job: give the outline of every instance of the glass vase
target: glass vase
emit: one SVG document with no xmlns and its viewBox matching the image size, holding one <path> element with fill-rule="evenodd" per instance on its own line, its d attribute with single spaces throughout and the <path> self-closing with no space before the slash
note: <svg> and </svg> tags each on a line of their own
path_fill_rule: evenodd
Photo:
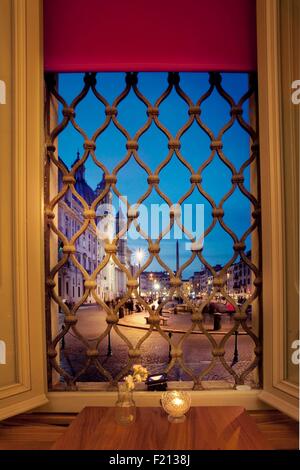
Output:
<svg viewBox="0 0 300 470">
<path fill-rule="evenodd" d="M 133 424 L 136 419 L 136 407 L 135 403 L 133 399 L 133 392 L 128 390 L 126 384 L 120 384 L 118 388 L 118 398 L 115 404 L 115 418 L 117 423 L 121 425 L 126 425 Z"/>
</svg>

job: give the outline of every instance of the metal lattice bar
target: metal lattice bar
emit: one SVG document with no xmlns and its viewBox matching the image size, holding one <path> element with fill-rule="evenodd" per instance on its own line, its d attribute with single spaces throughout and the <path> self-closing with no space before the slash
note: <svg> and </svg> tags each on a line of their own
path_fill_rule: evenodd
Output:
<svg viewBox="0 0 300 470">
<path fill-rule="evenodd" d="M 64 328 L 57 333 L 50 329 L 50 307 L 47 308 L 48 328 L 48 356 L 50 375 L 53 369 L 63 378 L 68 388 L 74 388 L 81 375 L 93 365 L 112 387 L 127 373 L 135 362 L 141 360 L 141 348 L 154 332 L 158 333 L 168 346 L 170 360 L 165 367 L 165 372 L 169 373 L 178 365 L 193 382 L 195 387 L 200 387 L 203 379 L 219 362 L 233 378 L 235 384 L 243 384 L 250 373 L 260 364 L 261 348 L 258 336 L 247 324 L 247 309 L 260 295 L 262 279 L 260 269 L 246 254 L 246 239 L 260 229 L 260 205 L 256 195 L 244 186 L 244 172 L 254 162 L 258 162 L 259 151 L 257 131 L 243 119 L 243 107 L 246 101 L 256 93 L 255 86 L 249 88 L 237 103 L 222 87 L 221 73 L 210 73 L 208 90 L 194 103 L 180 86 L 180 73 L 168 73 L 168 86 L 153 105 L 138 89 L 138 73 L 127 73 L 124 89 L 111 105 L 97 90 L 97 73 L 85 73 L 83 88 L 69 105 L 59 93 L 54 74 L 46 75 L 47 96 L 46 111 L 47 134 L 46 151 L 46 187 L 51 185 L 51 168 L 55 168 L 62 176 L 62 187 L 51 200 L 49 191 L 45 191 L 46 202 L 45 206 L 46 228 L 48 232 L 46 251 L 50 249 L 50 233 L 56 234 L 62 248 L 61 259 L 47 270 L 47 302 L 54 302 L 64 315 Z M 177 202 L 181 206 L 195 190 L 211 205 L 211 223 L 196 240 L 178 219 L 173 208 L 173 203 L 160 187 L 160 174 L 174 156 L 185 166 L 190 176 L 190 188 Z M 97 233 L 97 210 L 109 193 L 123 200 L 127 208 L 127 220 L 112 240 L 104 240 L 104 257 L 90 273 L 76 256 L 76 245 L 81 236 L 88 233 Z M 138 289 L 140 276 L 151 264 L 153 260 L 157 261 L 163 270 L 169 274 L 170 284 L 169 296 L 154 310 L 147 304 Z M 155 191 L 170 208 L 170 221 L 155 241 L 140 227 L 138 219 L 139 206 Z M 160 256 L 160 242 L 172 229 L 176 222 L 192 243 L 190 258 L 174 273 Z M 186 294 L 182 286 L 182 272 L 197 259 L 213 275 L 212 291 L 200 307 L 196 306 Z M 181 297 L 192 313 L 190 326 L 176 344 L 160 323 L 161 312 L 174 294 Z M 221 294 L 235 310 L 233 325 L 219 341 L 205 326 L 203 320 L 204 310 L 216 294 Z M 133 294 L 149 315 L 149 328 L 134 346 L 119 325 L 119 312 Z M 218 224 L 232 240 L 233 248 L 231 259 L 217 272 L 205 258 L 199 244 Z M 148 244 L 148 259 L 135 274 L 118 258 L 118 245 L 131 226 L 135 227 Z M 92 346 L 77 327 L 77 313 L 90 294 L 106 314 L 107 327 L 97 338 Z M 127 291 L 114 307 L 106 304 L 97 292 L 97 278 L 111 260 L 127 278 Z M 111 173 L 96 155 L 97 140 L 111 124 L 126 138 L 126 151 Z M 224 220 L 224 204 L 237 189 L 248 200 L 252 208 L 252 222 L 240 239 Z M 134 205 L 130 205 L 118 189 L 119 172 L 133 158 L 147 176 L 148 188 Z M 236 262 L 239 256 L 252 273 L 254 290 L 243 305 L 239 306 L 225 288 L 228 269 Z M 218 205 L 202 186 L 202 172 L 218 157 L 231 172 L 231 186 Z M 168 138 L 168 153 L 153 172 L 139 154 L 139 140 L 153 125 Z M 181 140 L 195 122 L 210 140 L 210 155 L 196 170 L 181 152 Z M 223 151 L 222 137 L 236 122 L 251 139 L 251 150 L 249 158 L 238 169 Z M 96 198 L 90 203 L 75 189 L 76 174 L 90 156 L 97 167 L 104 173 L 104 186 Z M 90 91 L 98 101 L 105 106 L 105 118 L 90 139 L 85 131 L 76 123 L 76 108 Z M 57 289 L 57 274 L 71 263 L 78 269 L 84 281 L 84 291 L 79 301 L 71 308 L 64 303 Z M 169 96 L 174 89 L 188 107 L 187 122 L 173 135 L 159 120 L 160 106 Z M 243 332 L 254 341 L 253 360 L 240 375 L 234 370 L 234 363 L 225 359 L 225 347 L 230 338 L 237 338 L 238 331 Z M 145 124 L 132 137 L 118 120 L 118 107 L 126 98 L 131 90 L 146 108 Z M 114 378 L 100 361 L 99 351 L 109 339 L 112 331 L 124 342 L 128 350 L 128 362 Z M 198 375 L 185 361 L 183 350 L 187 340 L 197 331 L 208 339 L 211 349 L 211 361 Z M 216 135 L 201 119 L 202 104 L 210 97 L 214 90 L 230 105 L 230 118 Z M 56 140 L 70 124 L 84 139 L 83 152 L 70 170 L 57 156 Z M 85 350 L 86 359 L 81 370 L 73 375 L 61 366 L 58 356 L 58 345 L 68 333 L 73 334 Z M 82 207 L 80 228 L 69 238 L 58 228 L 56 209 L 70 191 Z M 63 119 L 51 129 L 49 99 L 56 101 L 62 108 Z"/>
</svg>

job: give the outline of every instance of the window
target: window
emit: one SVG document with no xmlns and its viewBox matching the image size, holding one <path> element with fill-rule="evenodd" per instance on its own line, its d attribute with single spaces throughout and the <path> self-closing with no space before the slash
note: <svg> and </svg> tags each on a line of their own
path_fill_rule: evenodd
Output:
<svg viewBox="0 0 300 470">
<path fill-rule="evenodd" d="M 63 243 L 63 257 L 58 268 L 51 266 L 58 278 L 70 275 L 74 269 L 78 270 L 85 288 L 71 312 L 66 311 L 65 348 L 56 360 L 51 360 L 50 369 L 61 373 L 61 382 L 50 387 L 73 386 L 85 382 L 116 383 L 126 371 L 126 365 L 139 356 L 151 373 L 166 372 L 170 381 L 185 380 L 193 387 L 205 387 L 208 383 L 221 382 L 224 387 L 245 383 L 252 387 L 258 387 L 257 374 L 252 374 L 259 362 L 259 331 L 252 326 L 253 302 L 259 295 L 259 259 L 251 256 L 252 237 L 259 229 L 259 203 L 250 173 L 256 171 L 258 147 L 255 125 L 255 76 L 246 74 L 192 73 L 122 73 L 60 74 L 57 88 L 54 74 L 46 77 L 49 95 L 58 102 L 58 120 L 48 137 L 48 165 L 58 173 L 48 184 L 57 189 L 54 201 L 46 200 L 49 213 L 57 206 L 59 215 L 65 212 L 64 200 L 68 194 L 72 207 L 77 206 L 77 214 L 68 217 L 81 217 L 78 229 L 70 241 L 51 218 L 48 250 L 52 250 L 59 241 Z M 85 360 L 80 345 L 73 345 L 78 315 L 86 302 L 95 304 L 84 316 L 85 330 L 95 314 L 98 318 L 99 341 L 95 351 L 87 337 L 86 347 L 94 350 L 92 364 L 78 375 Z M 132 329 L 122 327 L 122 313 L 132 298 Z M 73 377 L 67 370 L 64 355 L 70 346 L 73 352 Z M 109 339 L 114 355 L 108 364 L 105 359 L 105 343 Z M 97 244 L 99 259 L 95 267 L 92 262 L 91 243 Z M 246 289 L 246 269 L 252 270 L 254 283 Z M 50 300 L 62 308 L 60 291 Z M 235 283 L 228 285 L 227 280 L 233 267 Z M 201 285 L 192 281 L 200 271 L 202 278 Z M 127 335 L 127 348 L 121 335 Z M 234 332 L 238 332 L 238 342 L 234 341 Z M 235 361 L 237 347 L 240 359 Z M 78 250 L 83 249 L 83 261 Z M 119 96 L 114 95 L 119 86 Z"/>
<path fill-rule="evenodd" d="M 44 142 L 40 124 L 45 120 L 41 110 L 44 99 L 44 88 L 41 74 L 42 66 L 42 25 L 41 2 L 37 0 L 29 2 L 16 2 L 13 9 L 10 0 L 4 0 L 3 13 L 0 17 L 1 55 L 3 68 L 13 59 L 19 70 L 11 83 L 9 73 L 2 68 L 2 77 L 14 97 L 10 118 L 4 113 L 10 113 L 10 105 L 0 106 L 1 117 L 0 125 L 3 136 L 0 142 L 4 171 L 0 176 L 6 181 L 0 188 L 5 192 L 5 183 L 11 186 L 0 201 L 5 230 L 13 227 L 15 235 L 5 246 L 0 258 L 5 275 L 12 269 L 15 273 L 14 288 L 26 295 L 21 297 L 13 295 L 11 302 L 8 288 L 1 284 L 6 295 L 1 299 L 6 311 L 13 310 L 8 323 L 2 314 L 1 332 L 6 328 L 15 328 L 15 347 L 10 358 L 16 358 L 16 383 L 0 387 L 0 419 L 41 405 L 50 400 L 49 411 L 79 411 L 85 405 L 96 398 L 77 392 L 70 401 L 69 393 L 46 393 L 41 375 L 45 376 L 43 353 L 45 349 L 43 326 L 43 269 L 41 203 L 41 188 L 45 179 L 41 168 L 41 149 Z M 296 200 L 298 193 L 289 182 L 282 191 L 278 191 L 284 170 L 282 148 L 287 154 L 299 155 L 299 148 L 293 138 L 282 138 L 282 125 L 278 122 L 280 100 L 285 92 L 277 86 L 281 81 L 278 76 L 283 70 L 287 73 L 284 90 L 290 90 L 290 84 L 298 75 L 296 71 L 299 64 L 299 55 L 296 51 L 299 40 L 290 40 L 289 35 L 300 30 L 296 27 L 282 28 L 285 39 L 281 54 L 277 54 L 281 39 L 278 22 L 284 12 L 284 23 L 290 26 L 299 24 L 298 0 L 270 2 L 262 0 L 257 3 L 260 106 L 260 142 L 261 150 L 260 169 L 263 183 L 261 190 L 263 221 L 262 239 L 263 247 L 263 296 L 265 331 L 269 331 L 264 340 L 264 390 L 260 392 L 252 391 L 244 398 L 244 394 L 216 392 L 212 394 L 201 392 L 201 403 L 230 404 L 234 403 L 251 408 L 260 406 L 261 399 L 296 418 L 298 414 L 298 387 L 291 382 L 292 378 L 290 367 L 297 370 L 294 364 L 287 364 L 291 357 L 289 331 L 298 332 L 298 309 L 289 308 L 289 314 L 282 300 L 285 294 L 284 279 L 285 264 L 281 255 L 286 249 L 286 242 L 280 236 L 278 227 L 285 227 L 281 197 L 285 190 Z M 46 272 L 57 263 L 57 240 L 53 243 L 51 230 L 49 246 L 52 259 L 46 261 Z M 49 348 L 49 367 L 54 370 L 51 357 L 60 365 L 59 345 L 54 349 Z M 14 193 L 12 210 L 8 215 L 7 195 Z M 61 277 L 52 273 L 57 284 L 53 292 L 61 291 Z M 48 338 L 54 339 L 58 331 L 54 321 L 51 332 L 46 333 Z M 286 130 L 291 132 L 298 120 L 293 119 L 293 126 L 289 125 L 288 119 L 284 119 Z M 203 273 L 206 268 L 200 271 L 199 284 L 208 283 Z M 46 202 L 52 199 L 58 190 L 53 186 Z M 18 121 L 12 133 L 4 126 Z M 53 296 L 50 288 L 52 281 L 48 278 L 47 295 Z M 97 264 L 106 256 L 97 251 Z M 252 256 L 256 263 L 256 248 L 252 242 Z M 114 403 L 115 395 L 107 393 L 109 403 Z M 18 253 L 18 259 L 6 249 L 11 243 L 12 253 Z M 258 317 L 251 322 L 255 333 Z M 292 325 L 290 314 L 294 314 L 296 327 Z M 286 60 L 284 64 L 278 63 L 278 55 Z M 286 334 L 286 357 L 283 358 L 285 335 Z M 28 238 L 33 241 L 27 247 L 23 242 Z M 251 286 L 256 277 L 251 269 Z M 51 300 L 51 309 L 57 307 L 56 301 Z M 54 207 L 55 219 L 56 225 L 59 215 Z M 10 218 L 15 212 L 17 225 Z M 200 395 L 195 392 L 192 400 L 197 400 Z M 80 204 L 74 209 L 80 216 Z M 10 47 L 5 47 L 10 40 L 8 36 L 13 39 Z M 293 283 L 287 282 L 291 286 L 298 285 L 295 278 Z M 98 296 L 103 300 L 104 294 L 102 289 Z M 29 338 L 27 344 L 22 340 L 25 336 Z M 292 227 L 294 231 L 298 224 L 293 222 Z M 82 227 L 78 221 L 76 232 Z M 291 252 L 293 259 L 298 260 L 297 256 Z M 1 375 L 5 366 L 0 364 Z M 48 384 L 53 389 L 56 382 Z M 79 287 L 78 298 L 82 294 Z M 48 321 L 51 315 L 47 310 Z M 298 111 L 294 108 L 293 115 Z"/>
<path fill-rule="evenodd" d="M 269 365 L 264 368 L 264 389 L 259 395 L 260 399 L 297 419 L 299 415 L 299 365 L 295 357 L 295 339 L 299 337 L 299 295 L 297 286 L 299 285 L 299 176 L 298 166 L 299 160 L 299 105 L 293 104 L 291 97 L 291 85 L 300 72 L 299 53 L 298 55 L 300 13 L 298 0 L 282 0 L 274 2 L 257 2 L 258 24 L 258 35 L 262 37 L 258 51 L 260 110 L 261 156 L 261 175 L 263 183 L 261 188 L 262 206 L 262 215 L 263 255 L 262 265 L 264 276 L 263 290 L 264 322 L 264 331 L 268 331 L 264 343 L 264 362 Z"/>
<path fill-rule="evenodd" d="M 0 27 L 0 75 L 6 86 L 6 103 L 0 103 L 0 151 L 1 155 L 0 188 L 0 220 L 1 232 L 0 255 L 0 291 L 2 312 L 0 316 L 0 342 L 4 341 L 6 345 L 6 360 L 4 365 L 0 359 L 0 421 L 11 415 L 21 413 L 47 402 L 44 385 L 46 376 L 43 364 L 43 307 L 39 301 L 42 297 L 40 278 L 42 271 L 43 252 L 38 249 L 42 241 L 37 232 L 35 238 L 28 232 L 37 228 L 35 215 L 42 212 L 42 191 L 36 191 L 35 183 L 42 184 L 42 169 L 35 157 L 39 153 L 40 160 L 43 137 L 34 128 L 34 122 L 42 123 L 43 119 L 38 110 L 43 101 L 43 82 L 41 74 L 34 72 L 33 68 L 38 65 L 40 58 L 40 41 L 36 26 L 39 30 L 40 2 L 13 2 L 9 0 L 2 0 L 1 4 Z M 30 237 L 31 243 L 23 242 Z M 29 17 L 31 22 L 30 27 L 27 22 Z M 53 257 L 57 258 L 57 248 Z M 24 33 L 21 39 L 20 31 Z M 30 151 L 27 145 L 30 141 Z M 28 126 L 29 119 L 32 125 Z"/>
</svg>

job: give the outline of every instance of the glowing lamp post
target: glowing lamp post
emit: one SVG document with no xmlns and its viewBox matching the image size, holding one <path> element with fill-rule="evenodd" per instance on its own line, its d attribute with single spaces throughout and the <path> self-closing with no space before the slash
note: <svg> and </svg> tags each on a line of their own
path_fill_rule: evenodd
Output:
<svg viewBox="0 0 300 470">
<path fill-rule="evenodd" d="M 139 278 L 138 279 L 139 285 L 138 289 L 139 295 L 141 294 L 140 277 L 140 273 L 141 263 L 145 255 L 145 254 L 143 250 L 144 249 L 138 248 L 135 253 L 135 256 L 138 263 L 139 274 Z"/>
<path fill-rule="evenodd" d="M 160 284 L 158 282 L 154 282 L 154 286 L 153 284 L 154 289 L 156 292 L 156 297 L 158 297 L 158 292 L 160 289 Z"/>
</svg>

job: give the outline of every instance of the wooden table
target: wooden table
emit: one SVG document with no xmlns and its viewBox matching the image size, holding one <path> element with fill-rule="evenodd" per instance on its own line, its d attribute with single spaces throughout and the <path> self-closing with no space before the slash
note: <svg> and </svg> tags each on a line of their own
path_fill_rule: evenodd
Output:
<svg viewBox="0 0 300 470">
<path fill-rule="evenodd" d="M 169 422 L 163 409 L 159 407 L 137 408 L 136 422 L 128 426 L 121 426 L 116 423 L 114 417 L 114 407 L 85 407 L 66 431 L 57 441 L 52 449 L 69 450 L 214 450 L 218 449 L 227 450 L 231 449 L 238 450 L 255 450 L 272 449 L 259 430 L 255 423 L 242 407 L 219 407 L 192 407 L 187 414 L 187 418 L 184 423 L 176 424 Z"/>
</svg>

